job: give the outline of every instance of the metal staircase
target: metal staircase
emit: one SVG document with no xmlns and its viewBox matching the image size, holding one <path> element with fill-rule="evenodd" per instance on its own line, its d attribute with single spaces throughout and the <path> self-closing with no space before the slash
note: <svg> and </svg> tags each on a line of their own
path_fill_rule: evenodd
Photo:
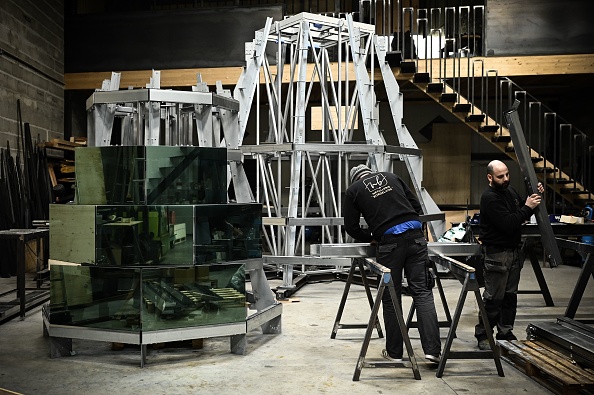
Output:
<svg viewBox="0 0 594 395">
<path fill-rule="evenodd" d="M 485 15 L 485 6 L 468 6 L 421 9 L 397 5 L 395 21 L 379 17 L 377 31 L 395 32 L 392 44 L 392 57 L 399 60 L 390 64 L 399 81 L 407 81 L 450 112 L 470 129 L 478 134 L 511 159 L 518 161 L 509 131 L 504 125 L 503 114 L 512 107 L 515 100 L 520 100 L 518 112 L 535 171 L 546 188 L 560 198 L 553 199 L 552 213 L 568 211 L 573 213 L 594 202 L 594 141 L 511 80 L 488 66 L 489 58 L 483 58 Z M 381 9 L 375 0 L 369 0 L 374 8 Z"/>
<path fill-rule="evenodd" d="M 533 131 L 531 125 L 524 125 L 524 130 L 531 130 L 530 134 L 526 136 L 533 165 L 540 181 L 553 191 L 572 207 L 580 209 L 594 201 L 592 190 L 593 175 L 586 171 L 574 176 L 578 166 L 584 169 L 591 168 L 594 142 L 570 124 L 562 121 L 551 131 L 541 127 Z M 433 100 L 449 111 L 470 129 L 482 137 L 503 153 L 517 162 L 517 158 L 509 131 L 496 116 L 492 117 L 485 110 L 476 106 L 475 101 L 464 96 L 451 85 L 441 82 L 427 82 L 422 73 L 413 75 L 411 82 Z M 531 114 L 525 109 L 536 106 L 545 107 L 538 101 L 527 97 L 520 106 L 525 121 L 529 117 L 536 118 L 536 114 Z M 509 79 L 499 77 L 499 82 L 510 86 L 507 96 L 515 98 L 527 95 L 526 91 L 515 88 Z M 543 125 L 551 117 L 560 118 L 556 113 L 542 111 Z M 506 100 L 497 102 L 496 107 L 501 113 L 512 106 L 505 108 Z M 554 147 L 538 147 L 544 145 L 542 141 L 551 139 L 558 144 Z M 582 149 L 581 162 L 576 163 L 576 152 Z M 552 137 L 550 133 L 558 134 Z M 557 151 L 557 155 L 550 154 Z"/>
</svg>

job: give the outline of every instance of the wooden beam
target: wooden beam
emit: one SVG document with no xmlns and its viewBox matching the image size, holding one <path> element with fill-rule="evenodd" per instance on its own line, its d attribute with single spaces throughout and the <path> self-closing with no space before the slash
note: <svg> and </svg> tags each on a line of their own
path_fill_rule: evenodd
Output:
<svg viewBox="0 0 594 395">
<path fill-rule="evenodd" d="M 472 68 L 473 61 L 480 60 L 484 62 L 485 70 L 497 70 L 499 76 L 560 75 L 581 74 L 594 74 L 594 54 L 578 54 L 575 55 L 494 57 L 478 57 L 470 59 Z M 243 67 L 224 67 L 222 68 L 206 68 L 184 69 L 161 70 L 161 88 L 188 87 L 196 84 L 196 77 L 199 72 L 202 76 L 202 81 L 213 87 L 217 81 L 221 81 L 225 86 L 234 86 L 237 82 L 242 71 Z M 65 73 L 65 90 L 92 90 L 100 88 L 103 80 L 111 78 L 111 71 L 99 72 Z M 137 70 L 135 71 L 122 71 L 120 86 L 123 90 L 128 87 L 143 88 L 149 82 L 152 70 Z M 460 74 L 464 76 L 468 75 L 467 58 L 461 58 L 460 69 Z M 454 59 L 447 59 L 446 69 L 447 77 L 451 77 L 454 66 Z M 434 59 L 432 67 L 434 77 L 439 75 L 439 62 Z M 285 66 L 283 82 L 287 83 L 290 73 L 289 66 Z M 424 71 L 426 61 L 420 60 L 418 64 L 420 73 Z M 331 65 L 333 76 L 337 77 L 338 63 Z M 349 71 L 349 80 L 354 81 L 355 74 L 351 64 Z M 399 75 L 399 69 L 395 69 L 398 78 L 410 79 L 410 75 Z M 308 64 L 308 76 L 313 72 L 313 64 Z M 381 76 L 376 68 L 376 77 Z M 475 74 L 480 73 L 477 65 Z M 456 75 L 458 72 L 458 63 L 456 63 Z M 264 82 L 263 75 L 260 82 Z M 443 73 L 443 62 L 441 66 Z"/>
<path fill-rule="evenodd" d="M 470 58 L 470 69 L 471 71 L 474 63 L 475 75 L 480 77 L 480 64 L 474 62 L 482 61 L 484 64 L 484 70 L 496 70 L 499 76 L 511 77 L 518 76 L 557 75 L 594 74 L 594 54 L 579 54 L 575 55 L 535 56 L 497 57 L 480 57 Z M 458 61 L 460 61 L 459 68 L 461 77 L 469 76 L 468 58 L 449 58 L 441 61 L 442 76 L 445 64 L 446 76 L 451 79 L 455 64 L 456 76 L 458 76 Z M 432 69 L 433 77 L 436 78 L 439 74 L 440 65 L 439 61 L 434 60 L 432 65 L 428 67 Z M 425 60 L 419 60 L 418 65 L 418 72 L 425 72 Z"/>
</svg>

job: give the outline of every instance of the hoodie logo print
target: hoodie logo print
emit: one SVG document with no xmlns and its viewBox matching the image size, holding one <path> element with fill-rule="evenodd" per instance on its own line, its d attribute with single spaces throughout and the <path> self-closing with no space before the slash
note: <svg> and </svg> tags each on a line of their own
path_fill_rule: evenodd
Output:
<svg viewBox="0 0 594 395">
<path fill-rule="evenodd" d="M 374 198 L 375 198 L 383 194 L 392 190 L 392 189 L 388 184 L 387 180 L 383 174 L 374 174 L 373 176 L 363 179 L 363 182 L 368 192 L 370 192 Z"/>
</svg>

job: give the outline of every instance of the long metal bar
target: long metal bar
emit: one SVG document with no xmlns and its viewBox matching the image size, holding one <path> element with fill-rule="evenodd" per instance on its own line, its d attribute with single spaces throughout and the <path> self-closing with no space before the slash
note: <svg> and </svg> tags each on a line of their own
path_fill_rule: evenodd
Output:
<svg viewBox="0 0 594 395">
<path fill-rule="evenodd" d="M 524 177 L 527 180 L 528 194 L 538 193 L 537 187 L 538 181 L 528 149 L 517 111 L 520 102 L 516 101 L 512 107 L 505 114 L 505 119 L 513 141 L 520 168 Z M 541 233 L 541 238 L 545 251 L 547 251 L 550 264 L 553 267 L 557 266 L 562 263 L 562 259 L 553 232 L 545 204 L 540 204 L 533 210 Z"/>
</svg>

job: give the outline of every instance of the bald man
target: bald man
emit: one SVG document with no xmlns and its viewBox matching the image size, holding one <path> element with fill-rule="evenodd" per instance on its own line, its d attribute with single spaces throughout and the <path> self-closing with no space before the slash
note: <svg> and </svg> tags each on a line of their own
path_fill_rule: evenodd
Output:
<svg viewBox="0 0 594 395">
<path fill-rule="evenodd" d="M 520 272 L 523 265 L 524 257 L 520 249 L 522 224 L 530 219 L 533 213 L 533 209 L 541 203 L 541 196 L 537 194 L 532 194 L 524 201 L 517 192 L 509 184 L 510 180 L 508 168 L 504 163 L 498 160 L 494 160 L 487 165 L 487 178 L 490 186 L 482 193 L 480 204 L 480 228 L 479 239 L 482 244 L 484 267 L 485 288 L 483 294 L 483 299 L 491 330 L 496 327 L 496 340 L 517 340 L 516 336 L 512 332 L 516 315 L 518 286 L 520 278 Z M 475 336 L 478 342 L 478 347 L 482 350 L 490 349 L 484 322 L 479 313 L 479 322 L 475 329 Z M 540 182 L 536 188 L 541 194 L 545 190 Z"/>
</svg>

